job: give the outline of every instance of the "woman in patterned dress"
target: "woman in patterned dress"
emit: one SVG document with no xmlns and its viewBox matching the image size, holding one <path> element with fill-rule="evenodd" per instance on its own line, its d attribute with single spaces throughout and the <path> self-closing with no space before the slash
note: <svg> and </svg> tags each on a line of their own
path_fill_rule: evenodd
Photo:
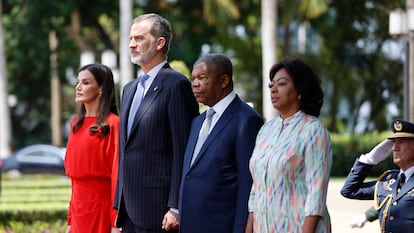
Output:
<svg viewBox="0 0 414 233">
<path fill-rule="evenodd" d="M 104 65 L 98 64 L 90 64 L 79 69 L 75 101 L 80 104 L 79 113 L 71 120 L 71 129 L 67 145 L 65 160 L 66 175 L 72 180 L 72 191 L 67 219 L 68 226 L 65 233 L 114 233 L 119 231 L 114 225 L 117 212 L 113 207 L 118 167 L 118 136 L 119 120 L 116 102 L 113 75 L 110 69 Z"/>
<path fill-rule="evenodd" d="M 260 130 L 256 140 L 256 145 L 250 163 L 250 169 L 253 179 L 253 183 L 249 200 L 249 217 L 246 232 L 267 233 L 331 233 L 330 217 L 326 205 L 327 190 L 332 160 L 332 148 L 329 133 L 318 117 L 323 103 L 323 92 L 320 84 L 320 80 L 310 66 L 300 59 L 294 58 L 288 58 L 273 66 L 270 71 L 270 81 L 271 99 L 273 107 L 279 111 L 280 116 L 267 122 Z"/>
</svg>

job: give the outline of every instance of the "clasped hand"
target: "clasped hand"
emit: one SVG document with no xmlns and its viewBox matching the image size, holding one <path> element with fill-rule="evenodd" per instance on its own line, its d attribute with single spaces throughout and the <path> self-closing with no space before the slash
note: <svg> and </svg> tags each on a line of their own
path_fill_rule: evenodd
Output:
<svg viewBox="0 0 414 233">
<path fill-rule="evenodd" d="M 163 229 L 167 231 L 174 230 L 174 229 L 178 229 L 179 223 L 178 214 L 173 212 L 174 211 L 169 210 L 165 215 L 163 219 L 162 226 Z"/>
</svg>

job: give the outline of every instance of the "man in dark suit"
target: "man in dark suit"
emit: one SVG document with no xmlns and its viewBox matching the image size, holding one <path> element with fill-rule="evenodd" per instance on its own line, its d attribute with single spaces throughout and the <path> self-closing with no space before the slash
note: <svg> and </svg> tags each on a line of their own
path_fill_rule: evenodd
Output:
<svg viewBox="0 0 414 233">
<path fill-rule="evenodd" d="M 194 119 L 186 149 L 184 161 L 180 193 L 180 233 L 244 233 L 248 214 L 248 201 L 252 180 L 249 170 L 249 160 L 255 144 L 256 135 L 263 124 L 263 120 L 250 106 L 245 103 L 233 92 L 232 69 L 232 63 L 226 56 L 219 54 L 208 54 L 198 59 L 193 66 L 192 75 L 192 88 L 197 101 L 209 107 L 207 111 Z M 204 142 L 200 142 L 202 138 L 206 138 Z"/>
<path fill-rule="evenodd" d="M 393 133 L 388 139 L 383 141 L 368 153 L 360 156 L 355 162 L 341 190 L 341 194 L 345 197 L 355 199 L 367 200 L 374 199 L 374 207 L 377 212 L 370 210 L 370 214 L 366 215 L 367 219 L 372 220 L 378 217 L 380 224 L 381 232 L 393 232 L 398 233 L 413 232 L 414 226 L 414 213 L 412 210 L 414 207 L 414 149 L 414 124 L 410 122 L 402 120 L 394 120 L 391 126 Z M 383 173 L 376 181 L 364 182 L 369 173 L 374 166 L 385 159 L 390 153 L 392 149 L 393 155 L 393 161 L 400 169 L 389 170 Z"/>
<path fill-rule="evenodd" d="M 119 164 L 119 175 L 114 206 L 118 211 L 117 226 L 122 228 L 123 233 L 133 232 L 142 233 L 159 233 L 172 230 L 177 231 L 178 227 L 178 203 L 179 189 L 184 152 L 190 129 L 192 119 L 198 114 L 198 105 L 191 91 L 191 83 L 185 76 L 173 70 L 167 62 L 167 55 L 172 37 L 170 24 L 167 20 L 156 14 L 144 14 L 135 19 L 130 31 L 130 42 L 131 58 L 132 62 L 139 65 L 144 74 L 126 85 L 123 90 L 120 117 Z"/>
</svg>

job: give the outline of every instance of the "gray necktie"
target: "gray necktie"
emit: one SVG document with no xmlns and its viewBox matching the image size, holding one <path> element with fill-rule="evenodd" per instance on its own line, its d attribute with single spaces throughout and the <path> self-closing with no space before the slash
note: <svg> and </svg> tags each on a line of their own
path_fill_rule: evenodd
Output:
<svg viewBox="0 0 414 233">
<path fill-rule="evenodd" d="M 198 154 L 208 135 L 210 130 L 212 119 L 212 118 L 215 113 L 214 109 L 211 108 L 207 111 L 206 116 L 206 117 L 204 121 L 195 147 L 192 158 L 191 163 L 192 164 L 195 160 Z"/>
<path fill-rule="evenodd" d="M 128 123 L 127 130 L 128 136 L 129 136 L 135 117 L 137 111 L 144 96 L 145 88 L 145 82 L 149 77 L 149 75 L 145 74 L 142 76 L 141 77 L 135 93 L 131 106 L 128 118 Z"/>
</svg>

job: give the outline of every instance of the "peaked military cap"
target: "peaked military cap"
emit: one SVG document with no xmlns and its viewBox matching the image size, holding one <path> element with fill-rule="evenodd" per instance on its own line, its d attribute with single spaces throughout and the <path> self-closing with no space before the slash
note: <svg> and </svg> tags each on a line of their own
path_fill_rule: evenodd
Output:
<svg viewBox="0 0 414 233">
<path fill-rule="evenodd" d="M 402 138 L 414 138 L 414 124 L 410 122 L 398 119 L 396 120 L 394 120 L 391 124 L 391 130 L 393 131 L 393 135 L 392 135 L 387 139 Z"/>
</svg>

